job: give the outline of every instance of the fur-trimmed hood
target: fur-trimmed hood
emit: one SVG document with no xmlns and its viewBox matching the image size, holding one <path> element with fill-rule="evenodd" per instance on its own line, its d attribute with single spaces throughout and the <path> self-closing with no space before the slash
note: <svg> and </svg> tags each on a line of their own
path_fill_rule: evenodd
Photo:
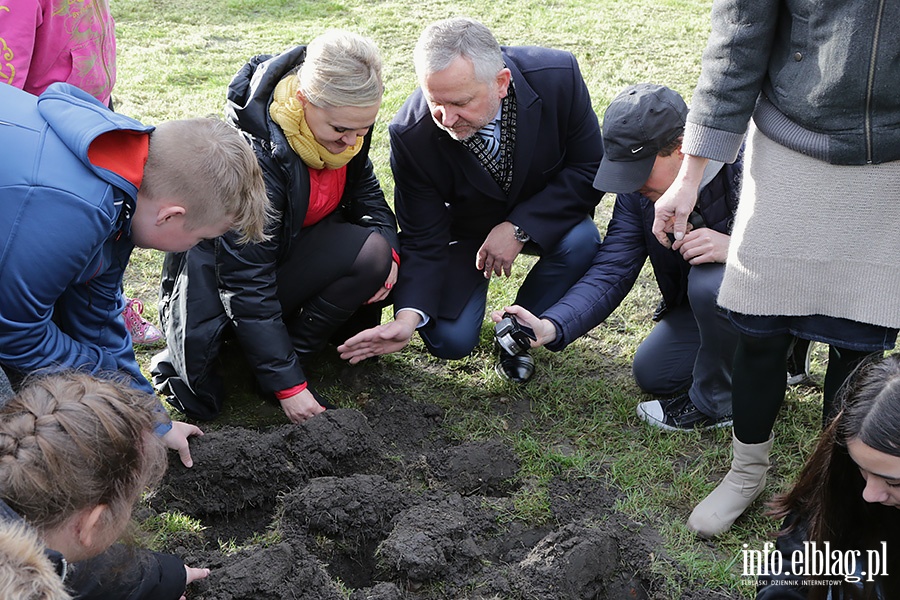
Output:
<svg viewBox="0 0 900 600">
<path fill-rule="evenodd" d="M 72 598 L 66 591 L 62 580 L 45 552 L 44 548 L 35 531 L 23 521 L 0 520 L 0 598 L 23 600 L 67 600 Z"/>
</svg>

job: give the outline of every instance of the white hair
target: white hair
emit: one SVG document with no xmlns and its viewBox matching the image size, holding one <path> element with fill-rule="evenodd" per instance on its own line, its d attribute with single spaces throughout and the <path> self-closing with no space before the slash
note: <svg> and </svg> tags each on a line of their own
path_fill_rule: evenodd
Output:
<svg viewBox="0 0 900 600">
<path fill-rule="evenodd" d="M 499 44 L 489 29 L 479 22 L 467 17 L 456 17 L 432 23 L 422 32 L 414 51 L 414 62 L 417 75 L 421 79 L 428 75 L 444 70 L 459 57 L 467 58 L 473 65 L 476 79 L 483 82 L 493 81 L 504 67 L 504 62 Z"/>
</svg>

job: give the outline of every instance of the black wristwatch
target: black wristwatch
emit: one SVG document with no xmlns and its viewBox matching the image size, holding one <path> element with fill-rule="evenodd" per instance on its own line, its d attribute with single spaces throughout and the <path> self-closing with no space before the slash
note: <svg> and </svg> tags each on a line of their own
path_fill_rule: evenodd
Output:
<svg viewBox="0 0 900 600">
<path fill-rule="evenodd" d="M 518 226 L 514 224 L 514 236 L 516 240 L 522 243 L 527 243 L 531 238 L 529 234 L 528 234 Z"/>
</svg>

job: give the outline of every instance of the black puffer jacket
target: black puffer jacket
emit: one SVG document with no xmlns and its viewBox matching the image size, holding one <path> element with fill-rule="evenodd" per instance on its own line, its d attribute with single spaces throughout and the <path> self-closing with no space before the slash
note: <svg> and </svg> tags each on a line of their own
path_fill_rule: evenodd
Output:
<svg viewBox="0 0 900 600">
<path fill-rule="evenodd" d="M 288 389 L 307 381 L 282 320 L 276 277 L 278 266 L 288 257 L 306 216 L 310 193 L 308 168 L 291 148 L 278 125 L 272 121 L 268 110 L 276 84 L 304 61 L 307 47 L 300 46 L 279 55 L 257 55 L 238 71 L 228 88 L 226 119 L 246 135 L 262 168 L 269 199 L 279 218 L 269 227 L 270 241 L 239 246 L 233 233 L 202 243 L 186 253 L 167 255 L 161 284 L 160 313 L 168 344 L 168 356 L 154 364 L 154 384 L 192 417 L 211 419 L 219 414 L 224 393 L 214 367 L 226 327 L 232 327 L 261 387 L 268 392 Z M 372 132 L 368 133 L 361 151 L 348 163 L 346 185 L 339 209 L 348 222 L 377 229 L 397 252 L 396 217 L 388 206 L 368 156 Z"/>
</svg>

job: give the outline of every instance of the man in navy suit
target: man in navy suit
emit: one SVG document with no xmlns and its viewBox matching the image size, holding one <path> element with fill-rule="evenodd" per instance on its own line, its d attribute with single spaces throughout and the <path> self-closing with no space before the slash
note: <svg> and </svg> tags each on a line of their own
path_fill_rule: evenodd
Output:
<svg viewBox="0 0 900 600">
<path fill-rule="evenodd" d="M 404 348 L 417 328 L 429 351 L 440 358 L 457 359 L 467 356 L 478 343 L 491 275 L 509 277 L 516 257 L 523 252 L 540 256 L 519 289 L 515 303 L 540 312 L 555 303 L 586 271 L 601 241 L 591 216 L 603 193 L 591 186 L 603 153 L 600 127 L 574 56 L 568 52 L 534 47 L 500 47 L 488 28 L 469 18 L 454 18 L 431 24 L 421 35 L 413 55 L 420 86 L 407 100 L 390 124 L 391 162 L 395 183 L 395 208 L 400 226 L 400 272 L 394 295 L 395 321 L 357 334 L 338 349 L 351 363 Z M 529 354 L 512 356 L 502 352 L 498 373 L 521 384 L 530 379 L 535 367 Z"/>
</svg>

